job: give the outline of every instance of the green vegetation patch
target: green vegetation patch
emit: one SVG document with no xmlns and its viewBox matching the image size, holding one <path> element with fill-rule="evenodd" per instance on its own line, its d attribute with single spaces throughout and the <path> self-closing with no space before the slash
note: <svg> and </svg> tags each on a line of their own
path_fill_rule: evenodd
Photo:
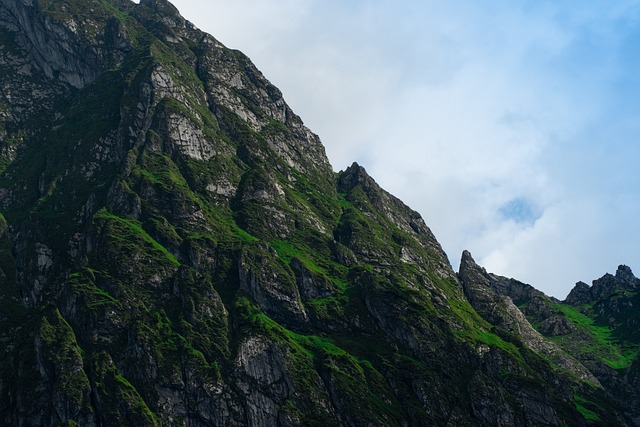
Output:
<svg viewBox="0 0 640 427">
<path fill-rule="evenodd" d="M 349 295 L 344 294 L 334 297 L 328 297 L 315 299 L 307 302 L 307 306 L 320 318 L 330 320 L 343 317 L 347 314 L 347 306 L 349 302 Z"/>
<path fill-rule="evenodd" d="M 160 426 L 161 424 L 157 416 L 151 410 L 137 389 L 119 370 L 109 354 L 104 351 L 91 356 L 93 390 L 98 397 L 99 407 L 104 413 L 109 413 L 110 421 L 117 425 L 131 425 Z"/>
<path fill-rule="evenodd" d="M 45 314 L 42 318 L 38 333 L 43 347 L 43 360 L 47 360 L 47 364 L 51 364 L 51 373 L 55 372 L 55 382 L 53 386 L 54 392 L 62 394 L 75 406 L 88 405 L 88 398 L 90 390 L 90 383 L 85 373 L 81 368 L 83 363 L 75 335 L 71 327 L 63 318 L 58 310 L 54 309 Z"/>
<path fill-rule="evenodd" d="M 518 347 L 512 343 L 505 340 L 498 335 L 492 332 L 492 325 L 480 317 L 467 300 L 457 299 L 450 299 L 450 304 L 453 312 L 462 323 L 459 329 L 454 329 L 454 333 L 458 338 L 468 342 L 482 343 L 494 348 L 499 348 L 512 356 L 518 361 L 524 364 L 526 363 L 522 353 Z"/>
<path fill-rule="evenodd" d="M 102 306 L 107 306 L 119 308 L 122 308 L 122 304 L 115 298 L 106 291 L 96 286 L 95 281 L 95 272 L 90 269 L 86 269 L 81 272 L 72 273 L 68 277 L 68 285 L 72 288 L 74 292 L 83 296 L 87 307 L 92 310 Z"/>
<path fill-rule="evenodd" d="M 478 339 L 491 347 L 496 347 L 508 353 L 521 363 L 525 363 L 525 360 L 520 351 L 520 349 L 513 344 L 504 340 L 499 336 L 491 332 L 485 331 L 480 332 L 476 335 Z"/>
<path fill-rule="evenodd" d="M 377 425 L 398 425 L 397 419 L 401 416 L 393 394 L 388 390 L 385 379 L 369 360 L 360 359 L 337 345 L 329 338 L 316 335 L 305 335 L 288 330 L 269 318 L 246 298 L 239 298 L 236 303 L 236 308 L 240 310 L 245 327 L 255 332 L 260 332 L 287 346 L 292 357 L 307 359 L 306 365 L 309 366 L 308 361 L 313 361 L 313 365 L 318 373 L 311 376 L 324 375 L 335 385 L 335 392 L 342 405 L 349 406 L 358 419 Z M 316 387 L 310 379 L 307 386 Z M 304 361 L 294 363 L 305 365 Z"/>
<path fill-rule="evenodd" d="M 310 248 L 303 244 L 296 244 L 291 241 L 285 240 L 273 240 L 270 245 L 277 252 L 278 256 L 285 264 L 289 265 L 294 258 L 298 260 L 310 272 L 333 284 L 334 288 L 340 292 L 346 291 L 349 286 L 348 282 L 349 268 L 344 266 L 333 260 L 329 254 L 320 252 Z"/>
<path fill-rule="evenodd" d="M 144 323 L 139 323 L 137 332 L 143 341 L 148 341 L 154 352 L 154 358 L 160 362 L 160 374 L 169 379 L 175 372 L 179 372 L 183 369 L 183 365 L 188 365 L 202 376 L 210 375 L 219 376 L 219 365 L 209 362 L 202 351 L 193 347 L 190 342 L 176 330 L 181 325 L 175 325 L 163 309 L 148 313 L 151 318 Z"/>
<path fill-rule="evenodd" d="M 585 355 L 593 355 L 597 357 L 604 363 L 614 369 L 625 369 L 629 367 L 637 357 L 640 351 L 640 344 L 636 343 L 621 342 L 615 335 L 614 331 L 609 327 L 605 325 L 598 325 L 595 320 L 582 312 L 579 308 L 571 306 L 567 304 L 556 304 L 557 309 L 566 316 L 568 320 L 576 326 L 581 331 L 587 334 L 592 339 L 588 342 L 581 341 L 579 351 Z M 561 336 L 555 339 L 564 345 L 569 338 Z"/>
<path fill-rule="evenodd" d="M 179 261 L 163 246 L 154 239 L 144 230 L 139 222 L 135 220 L 122 218 L 110 213 L 105 209 L 100 209 L 94 216 L 94 220 L 105 221 L 113 227 L 109 236 L 126 246 L 132 246 L 132 252 L 141 246 L 146 247 L 151 253 L 159 254 L 172 265 L 176 267 L 180 265 Z"/>
<path fill-rule="evenodd" d="M 573 399 L 576 408 L 584 418 L 587 422 L 597 422 L 601 420 L 599 415 L 595 412 L 588 408 L 593 407 L 594 403 L 576 394 Z"/>
<path fill-rule="evenodd" d="M 183 195 L 192 200 L 196 198 L 190 192 L 189 185 L 174 162 L 167 154 L 157 151 L 143 151 L 139 157 L 138 164 L 134 170 L 134 176 L 138 175 L 152 184 L 159 185 L 164 190 L 168 192 L 173 192 L 177 191 L 179 195 Z M 155 137 L 160 138 L 156 134 Z"/>
<path fill-rule="evenodd" d="M 205 238 L 210 240 L 220 247 L 233 248 L 239 248 L 242 244 L 254 242 L 259 240 L 237 224 L 229 207 L 224 205 L 220 206 L 213 203 L 204 196 L 194 191 L 182 171 L 170 156 L 164 153 L 156 151 L 144 151 L 138 156 L 137 163 L 132 172 L 130 187 L 135 189 L 141 194 L 147 191 L 150 186 L 156 194 L 152 199 L 148 198 L 144 200 L 145 208 L 151 211 L 154 216 L 147 221 L 149 231 L 153 230 L 166 241 L 171 242 L 177 246 L 182 239 L 194 241 Z M 188 221 L 178 223 L 166 219 L 175 216 L 174 205 L 182 208 L 186 212 L 201 211 L 207 224 L 206 228 L 195 226 Z M 209 163 L 194 161 L 188 161 L 184 171 L 191 179 L 193 174 L 203 173 Z M 197 186 L 203 186 L 201 182 L 190 179 Z"/>
<path fill-rule="evenodd" d="M 316 265 L 312 258 L 308 256 L 308 252 L 298 248 L 288 241 L 280 240 L 275 240 L 271 242 L 271 246 L 275 249 L 281 259 L 288 265 L 294 257 L 297 258 L 311 271 L 319 274 L 326 275 L 326 271 L 322 268 Z"/>
</svg>

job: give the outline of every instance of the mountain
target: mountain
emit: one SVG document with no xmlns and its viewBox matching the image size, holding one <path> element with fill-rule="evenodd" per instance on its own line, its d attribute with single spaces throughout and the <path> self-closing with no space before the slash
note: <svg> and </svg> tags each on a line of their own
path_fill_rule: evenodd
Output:
<svg viewBox="0 0 640 427">
<path fill-rule="evenodd" d="M 229 49 L 188 22 L 165 0 L 0 0 L 0 334 L 0 424 L 23 426 L 244 426 L 344 425 L 349 426 L 541 426 L 634 425 L 639 414 L 636 312 L 637 280 L 627 268 L 590 286 L 580 284 L 563 304 L 517 281 L 489 274 L 465 252 L 458 274 L 421 216 L 379 186 L 358 163 L 335 174 L 320 141 L 285 103 L 282 95 L 242 53 Z"/>
</svg>

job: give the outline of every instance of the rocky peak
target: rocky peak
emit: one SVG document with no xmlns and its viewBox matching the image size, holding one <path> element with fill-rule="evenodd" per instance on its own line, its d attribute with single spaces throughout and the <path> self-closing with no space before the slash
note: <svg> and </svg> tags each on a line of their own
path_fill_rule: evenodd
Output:
<svg viewBox="0 0 640 427">
<path fill-rule="evenodd" d="M 633 273 L 630 267 L 624 265 L 620 265 L 617 270 L 615 276 L 616 281 L 623 289 L 632 290 L 630 291 L 640 290 L 640 281 Z"/>
<path fill-rule="evenodd" d="M 482 301 L 492 301 L 494 296 L 491 287 L 491 282 L 490 277 L 484 268 L 477 264 L 469 251 L 464 250 L 462 254 L 458 275 L 465 291 L 466 296 L 472 304 Z"/>
<path fill-rule="evenodd" d="M 488 286 L 495 292 L 500 295 L 508 296 L 518 306 L 542 299 L 548 299 L 548 297 L 530 285 L 521 282 L 512 278 L 507 278 L 490 273 L 487 273 L 485 269 L 476 263 L 469 252 L 464 250 L 461 259 L 459 274 L 464 275 L 472 274 L 473 271 L 484 274 L 489 281 Z"/>
<path fill-rule="evenodd" d="M 461 257 L 460 270 L 462 270 L 464 265 L 465 269 L 469 266 L 477 266 L 477 264 L 473 258 L 471 252 L 467 250 L 463 250 Z"/>
<path fill-rule="evenodd" d="M 351 166 L 344 171 L 339 173 L 338 178 L 337 189 L 339 193 L 351 194 L 360 193 L 366 197 L 367 202 L 377 209 L 385 213 L 393 222 L 404 230 L 412 234 L 424 235 L 425 238 L 435 240 L 435 238 L 418 212 L 414 211 L 407 206 L 399 199 L 381 188 L 378 184 L 367 172 L 367 171 L 355 161 Z"/>
<path fill-rule="evenodd" d="M 182 17 L 177 8 L 171 2 L 164 0 L 141 0 L 139 4 L 132 10 L 132 15 L 157 37 L 161 40 L 174 48 L 176 54 L 177 54 L 192 67 L 196 65 L 195 60 L 195 56 L 187 46 L 180 44 L 184 42 L 191 40 L 191 44 L 196 40 L 200 40 L 204 35 L 193 24 Z"/>
<path fill-rule="evenodd" d="M 473 272 L 479 271 L 483 273 L 487 273 L 485 269 L 477 264 L 469 250 L 464 250 L 462 253 L 461 259 L 459 267 L 459 274 L 465 276 Z"/>
<path fill-rule="evenodd" d="M 615 276 L 607 273 L 600 278 L 593 281 L 591 287 L 583 282 L 577 282 L 575 286 L 568 295 L 565 302 L 571 305 L 578 306 L 610 298 L 617 292 L 622 291 L 635 292 L 640 290 L 640 279 L 636 278 L 630 268 L 625 265 L 620 265 L 617 270 Z"/>
<path fill-rule="evenodd" d="M 485 269 L 476 263 L 469 251 L 465 250 L 462 255 L 458 275 L 466 296 L 478 313 L 492 323 L 504 325 L 511 322 L 507 318 L 504 309 L 505 304 L 507 304 L 507 298 L 496 293 L 492 287 L 494 279 Z"/>
<path fill-rule="evenodd" d="M 364 167 L 360 166 L 357 162 L 355 162 L 340 174 L 338 182 L 338 191 L 346 193 L 348 192 L 358 185 L 362 186 L 367 191 L 378 191 L 381 189 L 374 180 L 369 176 Z"/>
<path fill-rule="evenodd" d="M 166 0 L 141 0 L 139 4 L 143 6 L 149 7 L 154 10 L 160 12 L 164 15 L 169 16 L 179 17 L 181 16 L 177 8 L 173 4 Z"/>
<path fill-rule="evenodd" d="M 579 362 L 565 352 L 558 346 L 541 335 L 531 324 L 509 295 L 504 293 L 514 288 L 509 286 L 510 279 L 489 273 L 475 262 L 469 252 L 465 250 L 462 255 L 460 267 L 458 274 L 467 297 L 478 314 L 490 323 L 500 335 L 519 339 L 522 344 L 534 352 L 548 358 L 560 367 L 588 381 L 598 384 L 598 380 Z M 553 330 L 564 331 L 568 326 L 559 322 L 546 326 Z M 516 290 L 528 286 L 518 282 Z M 537 301 L 542 297 L 533 294 L 532 299 Z"/>
<path fill-rule="evenodd" d="M 577 306 L 587 304 L 591 299 L 591 288 L 585 283 L 579 280 L 567 296 L 564 302 L 571 305 Z"/>
</svg>

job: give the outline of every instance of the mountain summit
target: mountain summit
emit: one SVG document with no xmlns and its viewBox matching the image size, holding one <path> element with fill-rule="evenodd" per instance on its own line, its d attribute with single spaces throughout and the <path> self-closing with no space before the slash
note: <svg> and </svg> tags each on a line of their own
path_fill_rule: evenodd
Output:
<svg viewBox="0 0 640 427">
<path fill-rule="evenodd" d="M 638 364 L 634 313 L 625 304 L 634 303 L 639 281 L 626 269 L 590 288 L 581 286 L 565 304 L 549 298 L 529 286 L 485 272 L 466 252 L 457 275 L 436 239 L 419 214 L 382 189 L 359 164 L 334 174 L 321 142 L 288 107 L 281 94 L 242 53 L 231 50 L 181 17 L 167 0 L 0 0 L 0 314 L 0 424 L 23 426 L 260 426 L 335 425 L 358 426 L 542 426 L 631 425 L 640 412 L 637 398 L 629 406 L 613 388 L 621 383 L 632 397 L 637 395 Z M 589 360 L 580 344 L 599 345 L 602 351 Z M 549 330 L 565 338 L 555 339 L 540 326 L 554 321 Z"/>
</svg>

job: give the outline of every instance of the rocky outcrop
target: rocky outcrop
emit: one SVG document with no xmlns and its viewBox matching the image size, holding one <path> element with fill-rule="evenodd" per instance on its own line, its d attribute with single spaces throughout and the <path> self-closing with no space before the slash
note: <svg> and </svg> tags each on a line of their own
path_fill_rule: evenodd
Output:
<svg viewBox="0 0 640 427">
<path fill-rule="evenodd" d="M 485 269 L 477 265 L 468 251 L 464 251 L 458 273 L 466 295 L 476 311 L 505 336 L 516 336 L 529 349 L 549 359 L 559 367 L 582 379 L 595 384 L 599 384 L 597 380 L 589 370 L 554 343 L 544 338 L 529 322 L 510 297 L 500 292 L 511 291 L 516 288 L 516 295 L 530 294 L 531 290 L 519 284 L 508 286 L 504 286 L 507 279 L 487 273 Z M 526 292 L 521 291 L 526 288 Z"/>
<path fill-rule="evenodd" d="M 579 281 L 570 292 L 564 301 L 568 304 L 576 306 L 587 304 L 591 299 L 591 291 L 590 287 L 585 282 Z"/>
<path fill-rule="evenodd" d="M 640 279 L 636 278 L 630 268 L 624 265 L 620 265 L 617 270 L 615 276 L 607 273 L 599 279 L 593 281 L 591 287 L 583 282 L 578 282 L 568 295 L 565 302 L 572 305 L 577 306 L 610 298 L 617 293 L 626 292 L 636 292 L 640 290 Z"/>
<path fill-rule="evenodd" d="M 117 19 L 104 19 L 105 15 L 100 14 L 102 8 L 92 1 L 79 7 L 71 3 L 44 2 L 42 5 L 33 1 L 7 0 L 2 3 L 5 15 L 9 17 L 16 30 L 18 45 L 28 53 L 31 63 L 47 78 L 63 82 L 75 88 L 82 88 L 96 79 L 101 72 L 111 66 L 118 65 L 132 48 L 122 24 Z M 82 7 L 86 7 L 89 11 L 97 12 L 98 16 L 86 12 Z"/>
<path fill-rule="evenodd" d="M 423 264 L 443 278 L 452 278 L 450 264 L 447 256 L 431 231 L 418 212 L 412 210 L 401 201 L 381 188 L 362 166 L 355 163 L 339 175 L 338 184 L 338 192 L 347 195 L 346 200 L 352 203 L 357 202 L 359 207 L 365 214 L 373 218 L 377 215 L 382 215 L 385 221 L 390 222 L 399 231 L 389 236 L 397 245 L 400 249 L 393 255 L 405 262 L 418 265 Z M 385 245 L 377 245 L 370 240 L 376 234 L 365 231 L 361 233 L 356 221 L 342 221 L 338 228 L 334 232 L 337 241 L 351 249 L 355 254 L 359 254 L 362 261 L 375 265 L 390 256 L 371 250 L 375 247 L 381 248 Z M 345 220 L 350 213 L 348 209 L 342 213 Z M 411 246 L 415 241 L 419 244 L 418 248 Z M 425 252 L 431 256 L 425 257 Z"/>
<path fill-rule="evenodd" d="M 636 325 L 638 317 L 632 311 L 638 297 L 638 280 L 627 266 L 620 266 L 615 275 L 606 274 L 601 278 L 593 281 L 592 287 L 579 281 L 564 302 L 557 301 L 524 284 L 488 273 L 474 264 L 469 253 L 464 253 L 460 270 L 461 279 L 471 302 L 482 316 L 496 326 L 513 324 L 517 316 L 506 316 L 512 298 L 518 301 L 521 314 L 526 315 L 527 324 L 536 326 L 537 331 L 542 334 L 531 340 L 531 335 L 524 341 L 535 351 L 541 351 L 560 366 L 599 383 L 603 390 L 625 408 L 630 418 L 637 419 L 638 407 L 638 396 L 632 385 L 635 360 L 639 349 Z M 551 356 L 549 344 L 553 346 L 556 357 Z M 558 349 L 562 348 L 563 357 L 557 359 Z M 509 332 L 523 329 L 507 326 Z"/>
<path fill-rule="evenodd" d="M 572 332 L 576 331 L 576 327 L 564 316 L 556 314 L 546 318 L 540 325 L 538 329 L 539 329 L 541 333 L 547 336 L 561 336 L 566 335 Z"/>
</svg>

